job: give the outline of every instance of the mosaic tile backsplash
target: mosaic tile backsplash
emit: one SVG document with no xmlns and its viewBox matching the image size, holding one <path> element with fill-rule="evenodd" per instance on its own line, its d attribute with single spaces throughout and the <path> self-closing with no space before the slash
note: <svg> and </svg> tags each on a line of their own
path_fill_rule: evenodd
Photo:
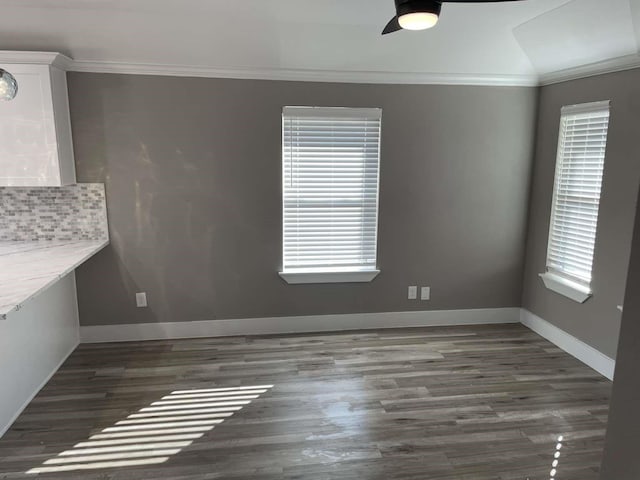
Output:
<svg viewBox="0 0 640 480">
<path fill-rule="evenodd" d="M 0 187 L 0 241 L 45 241 L 108 240 L 108 232 L 104 184 L 90 184 L 86 183 L 62 187 Z"/>
</svg>

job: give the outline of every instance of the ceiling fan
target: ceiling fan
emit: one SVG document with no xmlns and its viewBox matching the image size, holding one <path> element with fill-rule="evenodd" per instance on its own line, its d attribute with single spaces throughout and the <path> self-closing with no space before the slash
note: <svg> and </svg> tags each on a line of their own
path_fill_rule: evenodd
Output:
<svg viewBox="0 0 640 480">
<path fill-rule="evenodd" d="M 403 29 L 410 30 L 423 30 L 434 27 L 438 21 L 441 9 L 443 3 L 489 3 L 509 1 L 520 1 L 518 0 L 415 0 L 395 0 L 396 12 L 396 16 L 387 24 L 382 33 L 383 35 L 395 32 Z"/>
</svg>

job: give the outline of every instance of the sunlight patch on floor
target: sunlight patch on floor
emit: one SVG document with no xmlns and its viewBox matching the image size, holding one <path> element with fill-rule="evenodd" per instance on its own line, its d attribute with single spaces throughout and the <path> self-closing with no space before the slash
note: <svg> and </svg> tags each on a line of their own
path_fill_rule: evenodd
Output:
<svg viewBox="0 0 640 480">
<path fill-rule="evenodd" d="M 90 437 L 87 441 L 79 442 L 71 448 L 44 462 L 41 466 L 28 470 L 26 474 L 37 474 L 160 464 L 165 462 L 234 414 L 271 389 L 273 385 L 232 387 L 175 391 L 124 419 Z"/>
<path fill-rule="evenodd" d="M 554 459 L 552 463 L 552 468 L 550 472 L 550 480 L 554 480 L 557 473 L 559 462 L 560 454 L 561 456 L 560 450 L 562 449 L 564 438 L 562 435 L 557 438 L 556 450 L 554 454 Z"/>
</svg>

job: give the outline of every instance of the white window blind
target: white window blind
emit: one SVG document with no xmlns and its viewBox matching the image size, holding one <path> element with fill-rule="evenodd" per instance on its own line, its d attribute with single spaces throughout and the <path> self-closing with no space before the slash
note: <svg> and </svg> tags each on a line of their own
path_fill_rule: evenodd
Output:
<svg viewBox="0 0 640 480">
<path fill-rule="evenodd" d="M 381 109 L 285 107 L 283 113 L 283 272 L 347 272 L 372 271 L 376 269 L 377 231 Z"/>
<path fill-rule="evenodd" d="M 609 101 L 565 107 L 562 109 L 550 229 L 547 258 L 547 270 L 551 273 L 586 286 L 590 286 L 595 243 L 609 119 Z"/>
</svg>

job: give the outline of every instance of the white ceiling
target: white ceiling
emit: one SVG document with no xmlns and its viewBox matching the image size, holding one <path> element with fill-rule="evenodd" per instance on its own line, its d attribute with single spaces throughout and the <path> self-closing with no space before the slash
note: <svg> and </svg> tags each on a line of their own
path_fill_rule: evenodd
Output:
<svg viewBox="0 0 640 480">
<path fill-rule="evenodd" d="M 640 0 L 529 0 L 491 4 L 444 4 L 439 24 L 434 29 L 421 32 L 402 32 L 382 37 L 379 32 L 394 13 L 393 0 L 2 0 L 0 20 L 0 50 L 33 50 L 62 52 L 76 60 L 76 70 L 162 72 L 182 74 L 218 75 L 275 78 L 368 81 L 426 82 L 430 79 L 463 83 L 530 83 L 553 72 L 621 57 L 635 61 L 638 55 L 640 24 Z"/>
</svg>

